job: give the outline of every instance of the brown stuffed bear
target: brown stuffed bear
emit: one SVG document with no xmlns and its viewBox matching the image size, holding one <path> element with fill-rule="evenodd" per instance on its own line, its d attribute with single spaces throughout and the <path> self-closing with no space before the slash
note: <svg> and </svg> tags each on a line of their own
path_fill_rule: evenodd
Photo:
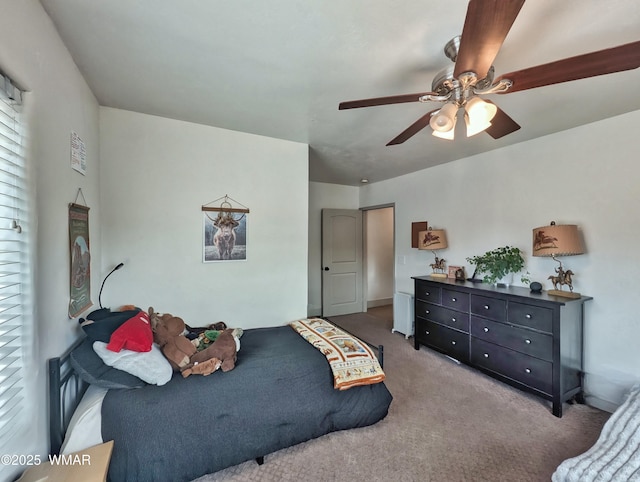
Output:
<svg viewBox="0 0 640 482">
<path fill-rule="evenodd" d="M 196 353 L 196 348 L 183 334 L 185 327 L 184 321 L 180 318 L 167 313 L 160 315 L 151 307 L 149 309 L 149 315 L 153 332 L 154 342 L 160 346 L 162 352 L 168 360 L 175 371 L 179 371 L 191 363 L 190 359 L 192 355 Z"/>
<path fill-rule="evenodd" d="M 214 358 L 221 360 L 221 367 L 224 372 L 231 370 L 235 367 L 237 352 L 236 337 L 242 331 L 231 329 L 224 329 L 218 336 L 214 343 L 204 350 L 197 353 L 191 357 L 191 363 L 200 363 L 206 360 Z"/>
<path fill-rule="evenodd" d="M 221 365 L 221 361 L 216 358 L 212 358 L 203 362 L 194 364 L 182 369 L 181 372 L 182 376 L 185 378 L 193 374 L 198 374 L 206 376 L 212 373 L 218 369 Z"/>
</svg>

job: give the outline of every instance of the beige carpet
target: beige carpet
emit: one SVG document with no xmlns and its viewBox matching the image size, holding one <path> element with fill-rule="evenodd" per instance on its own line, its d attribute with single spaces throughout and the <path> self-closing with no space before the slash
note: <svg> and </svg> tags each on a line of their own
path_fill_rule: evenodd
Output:
<svg viewBox="0 0 640 482">
<path fill-rule="evenodd" d="M 383 307 L 370 310 L 368 314 L 347 315 L 332 318 L 337 324 L 371 343 L 384 345 L 384 367 L 387 378 L 386 384 L 394 397 L 388 417 L 373 426 L 335 433 L 265 456 L 265 464 L 259 467 L 253 460 L 201 478 L 197 482 L 232 481 L 439 481 L 488 481 L 497 482 L 548 481 L 560 461 L 583 452 L 595 442 L 609 414 L 585 405 L 565 405 L 563 418 L 551 415 L 549 402 L 517 390 L 424 348 L 415 351 L 412 342 L 399 333 L 391 334 L 391 309 Z"/>
</svg>

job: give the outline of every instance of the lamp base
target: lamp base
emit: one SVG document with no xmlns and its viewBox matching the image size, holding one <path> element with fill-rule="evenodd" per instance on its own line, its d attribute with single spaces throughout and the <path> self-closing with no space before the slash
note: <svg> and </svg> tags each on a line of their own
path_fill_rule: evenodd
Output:
<svg viewBox="0 0 640 482">
<path fill-rule="evenodd" d="M 437 278 L 447 278 L 448 275 L 443 273 L 432 273 L 428 276 L 432 277 Z"/>
<path fill-rule="evenodd" d="M 568 298 L 576 299 L 581 297 L 581 294 L 579 293 L 568 291 L 557 290 L 553 289 L 555 290 L 548 290 L 547 293 L 549 295 L 558 296 Z"/>
</svg>

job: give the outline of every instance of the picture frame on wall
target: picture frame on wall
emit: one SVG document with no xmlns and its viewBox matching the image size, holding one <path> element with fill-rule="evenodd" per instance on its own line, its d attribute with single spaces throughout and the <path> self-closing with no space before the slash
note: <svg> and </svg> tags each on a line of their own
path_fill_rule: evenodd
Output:
<svg viewBox="0 0 640 482">
<path fill-rule="evenodd" d="M 203 262 L 231 261 L 246 260 L 247 254 L 246 238 L 247 222 L 247 214 L 245 213 L 239 216 L 226 213 L 219 212 L 214 215 L 208 211 L 203 211 Z"/>
<path fill-rule="evenodd" d="M 69 230 L 70 264 L 70 299 L 68 317 L 75 318 L 88 308 L 92 306 L 90 282 L 91 275 L 90 264 L 91 258 L 90 251 L 89 228 L 89 207 L 74 203 L 70 203 L 68 216 Z"/>
<path fill-rule="evenodd" d="M 203 262 L 234 261 L 247 260 L 247 219 L 250 209 L 226 195 L 202 206 L 203 218 Z M 213 205 L 220 202 L 219 206 Z"/>
<path fill-rule="evenodd" d="M 420 248 L 419 236 L 419 232 L 428 230 L 428 221 L 422 222 L 412 222 L 411 231 L 411 248 Z"/>
</svg>

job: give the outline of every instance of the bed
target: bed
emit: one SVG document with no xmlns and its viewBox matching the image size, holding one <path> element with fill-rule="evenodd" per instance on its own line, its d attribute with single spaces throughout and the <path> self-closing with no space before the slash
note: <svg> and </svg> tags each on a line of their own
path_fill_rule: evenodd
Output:
<svg viewBox="0 0 640 482">
<path fill-rule="evenodd" d="M 592 447 L 582 454 L 566 460 L 560 464 L 552 476 L 552 482 L 619 482 L 640 481 L 640 383 L 631 388 L 624 401 L 614 412 L 604 425 L 597 441 Z"/>
<path fill-rule="evenodd" d="M 66 355 L 49 360 L 51 445 L 52 454 L 60 451 L 66 430 L 66 453 L 109 440 L 115 441 L 109 471 L 109 480 L 128 481 L 187 481 L 253 459 L 261 463 L 267 454 L 332 432 L 374 424 L 386 416 L 393 398 L 383 382 L 338 390 L 334 388 L 332 371 L 324 354 L 288 326 L 245 330 L 235 369 L 230 371 L 183 378 L 178 372 L 163 386 L 143 384 L 136 388 L 107 388 L 85 383 L 88 378 L 81 367 L 71 365 L 75 355 L 87 349 L 88 340 L 81 340 Z"/>
</svg>

